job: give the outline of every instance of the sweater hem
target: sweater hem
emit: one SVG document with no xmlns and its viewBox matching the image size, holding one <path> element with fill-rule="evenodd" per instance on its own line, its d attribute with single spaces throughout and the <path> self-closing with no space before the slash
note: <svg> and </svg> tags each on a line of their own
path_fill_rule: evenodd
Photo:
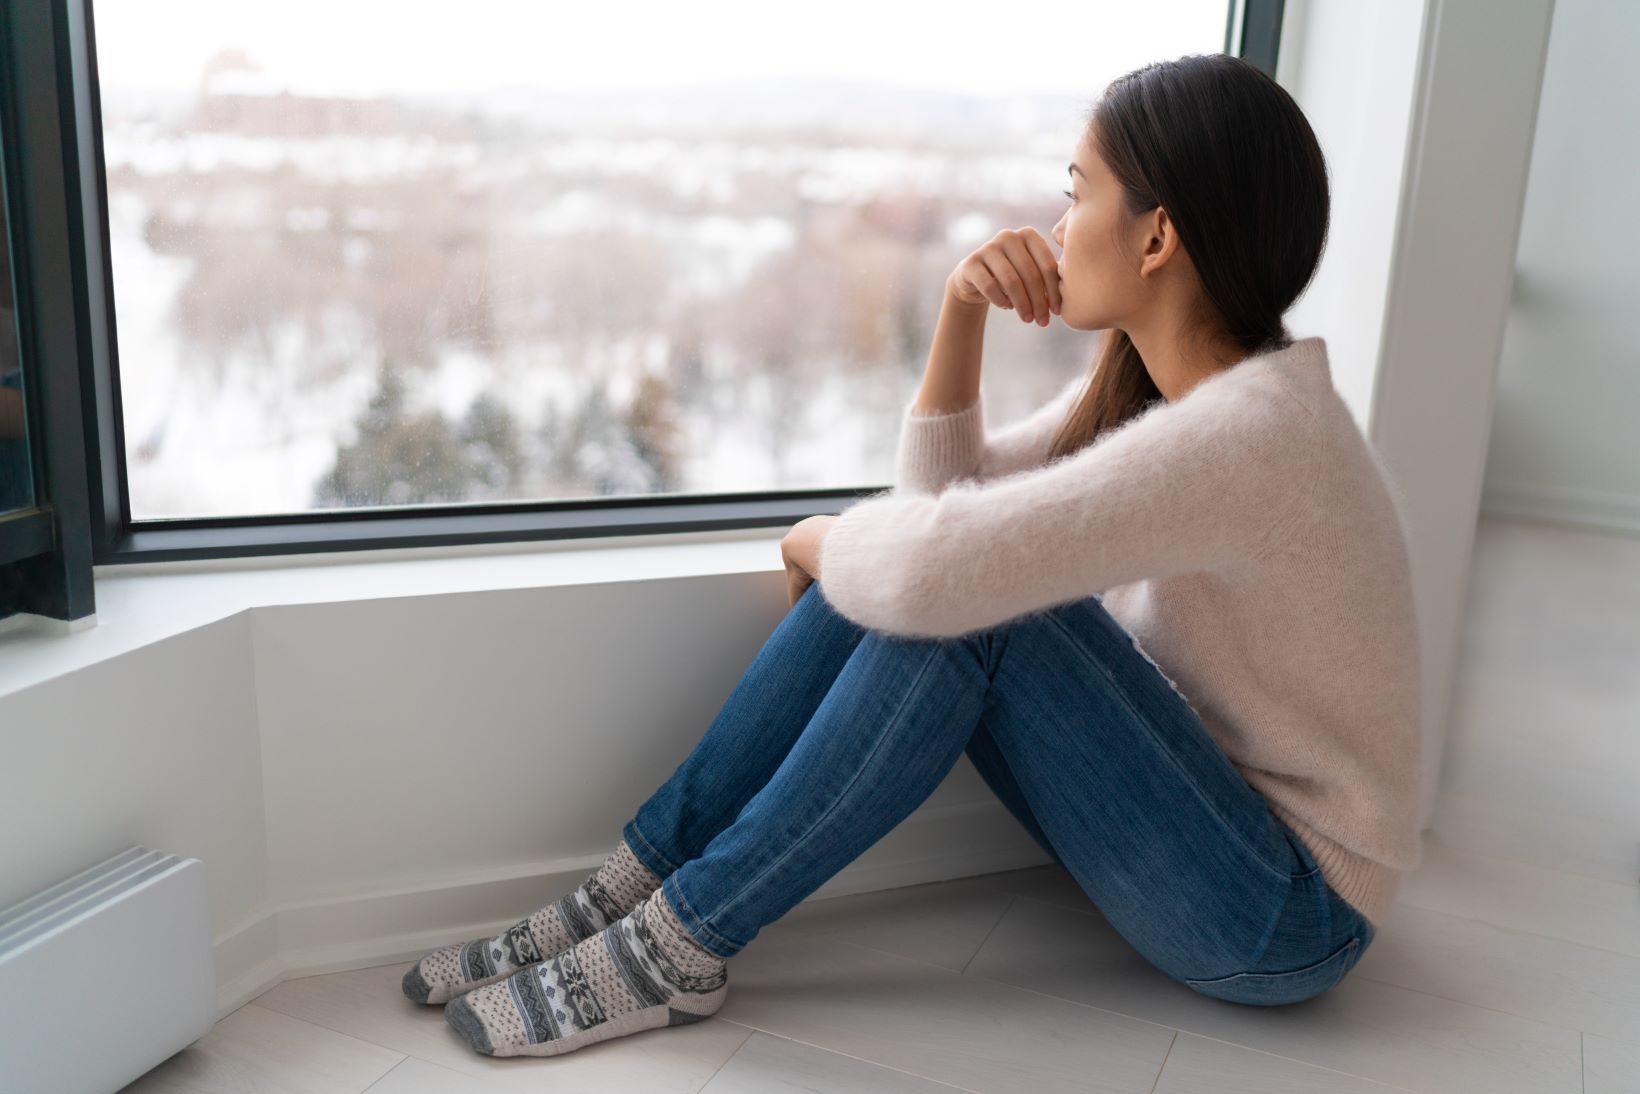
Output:
<svg viewBox="0 0 1640 1094">
<path fill-rule="evenodd" d="M 1323 878 L 1336 894 L 1352 906 L 1377 929 L 1387 918 L 1398 893 L 1404 872 L 1349 850 L 1274 802 L 1269 801 L 1272 813 L 1295 832 L 1315 859 Z"/>
</svg>

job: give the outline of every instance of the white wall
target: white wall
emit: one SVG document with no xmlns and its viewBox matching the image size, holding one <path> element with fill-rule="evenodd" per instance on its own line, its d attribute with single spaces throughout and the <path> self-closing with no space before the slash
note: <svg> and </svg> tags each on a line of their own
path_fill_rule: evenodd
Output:
<svg viewBox="0 0 1640 1094">
<path fill-rule="evenodd" d="M 1335 385 L 1364 428 L 1371 422 L 1388 294 L 1393 241 L 1406 166 L 1418 51 L 1425 10 L 1424 0 L 1379 0 L 1366 4 L 1336 0 L 1287 0 L 1277 78 L 1301 106 L 1314 129 L 1328 163 L 1332 205 L 1328 240 L 1315 281 L 1289 312 L 1288 325 L 1296 336 L 1318 333 L 1326 337 Z"/>
<path fill-rule="evenodd" d="M 5 819 L 0 830 L 0 908 L 13 903 L 137 843 L 205 861 L 213 924 L 220 930 L 261 913 L 266 905 L 264 808 L 260 734 L 256 716 L 249 617 L 242 613 L 0 698 L 0 795 Z"/>
<path fill-rule="evenodd" d="M 787 608 L 784 572 L 758 573 L 284 605 L 253 609 L 0 698 L 5 843 L 0 848 L 0 908 L 137 843 L 205 861 L 222 1014 L 288 976 L 412 959 L 439 945 L 504 927 L 579 883 L 615 845 L 624 822 L 690 751 Z M 820 891 L 825 896 L 984 873 L 1050 862 L 964 759 L 920 809 Z"/>
<path fill-rule="evenodd" d="M 1640 5 L 1612 0 L 1556 0 L 1519 246 L 1518 267 L 1505 332 L 1482 505 L 1487 513 L 1560 520 L 1598 528 L 1640 533 L 1640 342 L 1634 308 L 1640 297 L 1640 210 L 1634 197 L 1640 184 L 1640 141 L 1635 135 L 1640 115 L 1640 70 L 1633 65 L 1634 46 L 1640 42 Z"/>
</svg>

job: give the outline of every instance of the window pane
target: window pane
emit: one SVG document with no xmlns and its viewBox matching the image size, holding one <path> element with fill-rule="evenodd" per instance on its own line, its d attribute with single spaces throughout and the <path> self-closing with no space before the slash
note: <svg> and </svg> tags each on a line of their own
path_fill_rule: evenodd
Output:
<svg viewBox="0 0 1640 1094">
<path fill-rule="evenodd" d="M 32 507 L 35 502 L 26 416 L 24 412 L 24 391 L 11 261 L 11 235 L 7 210 L 0 202 L 0 513 Z"/>
<path fill-rule="evenodd" d="M 1087 109 L 1110 78 L 1155 58 L 1222 49 L 1226 0 L 1033 4 L 1015 26 L 1002 8 L 957 18 L 946 5 L 845 2 L 816 7 L 714 2 L 581 6 L 474 0 L 453 7 L 328 1 L 99 0 L 95 9 L 125 436 L 133 518 L 266 514 L 348 507 L 851 487 L 890 481 L 900 413 L 920 378 L 947 276 L 960 258 L 1004 226 L 1051 230 L 1063 210 L 1066 167 Z M 988 335 L 986 389 L 993 421 L 1025 412 L 1091 361 L 1097 335 L 994 320 Z"/>
</svg>

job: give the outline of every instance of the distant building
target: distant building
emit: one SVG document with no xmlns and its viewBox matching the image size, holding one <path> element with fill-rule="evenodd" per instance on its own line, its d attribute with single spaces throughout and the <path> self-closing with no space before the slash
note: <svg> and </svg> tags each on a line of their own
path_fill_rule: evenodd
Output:
<svg viewBox="0 0 1640 1094">
<path fill-rule="evenodd" d="M 258 137 L 306 137 L 334 134 L 386 135 L 405 132 L 407 124 L 405 108 L 394 99 L 292 91 L 287 83 L 253 69 L 235 68 L 208 72 L 202 79 L 190 129 L 231 132 Z"/>
</svg>

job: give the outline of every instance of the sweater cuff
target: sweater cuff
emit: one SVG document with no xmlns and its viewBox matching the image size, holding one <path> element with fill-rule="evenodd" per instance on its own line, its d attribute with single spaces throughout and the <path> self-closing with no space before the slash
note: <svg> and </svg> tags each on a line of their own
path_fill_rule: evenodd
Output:
<svg viewBox="0 0 1640 1094">
<path fill-rule="evenodd" d="M 954 479 L 974 476 L 980 464 L 984 448 L 983 394 L 963 409 L 944 414 L 924 415 L 914 413 L 915 401 L 907 405 L 902 416 L 896 467 L 896 489 L 906 493 L 936 494 Z"/>
<path fill-rule="evenodd" d="M 838 613 L 862 628 L 890 631 L 897 627 L 899 611 L 893 600 L 893 584 L 885 572 L 885 546 L 881 541 L 881 509 L 903 504 L 903 500 L 884 492 L 856 502 L 842 511 L 830 526 L 820 548 L 818 562 L 820 572 L 816 579 L 823 597 Z"/>
</svg>

